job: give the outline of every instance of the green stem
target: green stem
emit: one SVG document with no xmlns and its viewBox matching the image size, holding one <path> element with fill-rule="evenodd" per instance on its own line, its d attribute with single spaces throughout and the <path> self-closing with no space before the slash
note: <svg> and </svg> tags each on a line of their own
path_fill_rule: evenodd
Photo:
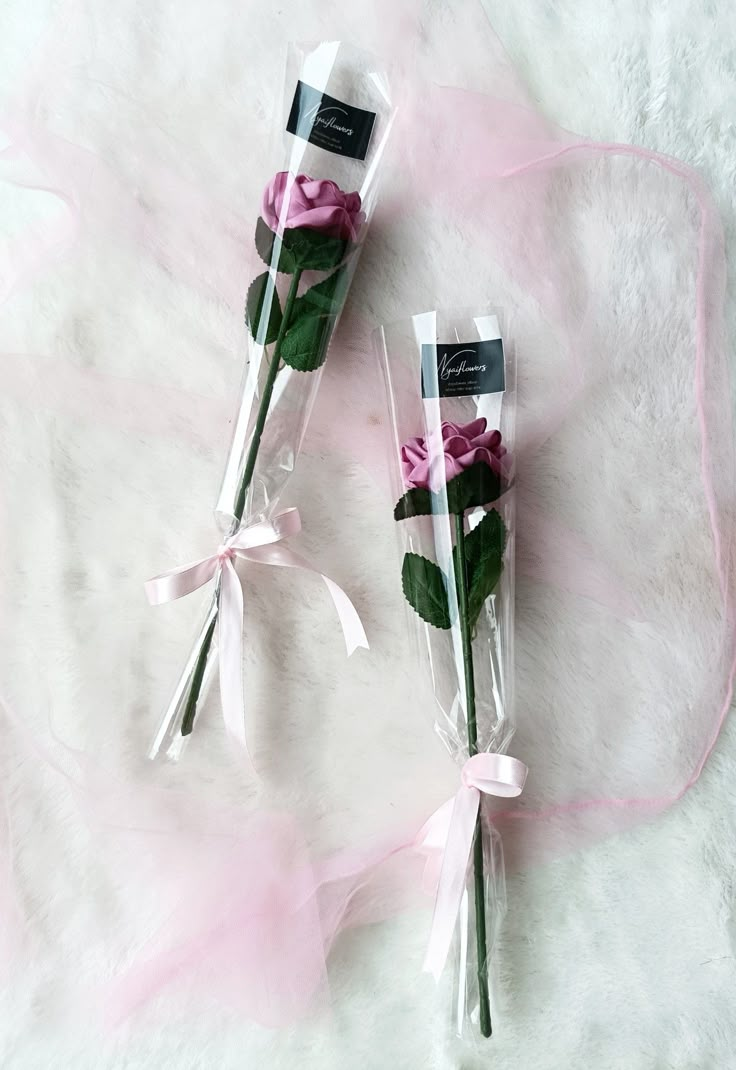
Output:
<svg viewBox="0 0 736 1070">
<path fill-rule="evenodd" d="M 464 513 L 454 515 L 457 556 L 456 576 L 457 580 L 459 617 L 465 680 L 467 729 L 469 757 L 478 753 L 472 638 L 468 607 L 468 591 L 466 567 Z M 484 865 L 481 815 L 479 807 L 473 846 L 473 877 L 475 904 L 476 951 L 481 1033 L 485 1037 L 490 1037 L 492 1033 L 488 976 Z"/>
<path fill-rule="evenodd" d="M 267 374 L 234 510 L 234 523 L 230 533 L 235 532 L 242 522 L 248 492 L 252 479 L 280 364 L 280 352 L 283 339 L 288 329 L 293 308 L 297 295 L 302 269 L 297 268 L 292 276 L 279 330 Z M 216 594 L 217 604 L 212 620 L 204 636 L 194 669 L 181 726 L 181 735 L 191 734 L 201 691 L 207 659 L 212 642 L 219 609 L 219 586 Z"/>
<path fill-rule="evenodd" d="M 204 636 L 193 672 L 191 684 L 181 724 L 181 735 L 186 736 L 192 733 L 198 698 L 202 687 L 208 652 L 210 648 L 217 618 L 217 611 L 215 610 L 212 619 Z"/>
<path fill-rule="evenodd" d="M 292 276 L 280 326 L 265 383 L 257 417 L 235 507 L 234 513 L 237 525 L 241 523 L 248 491 L 253 475 L 267 416 L 280 363 L 280 351 L 284 336 L 289 326 L 294 303 L 296 299 L 302 270 L 297 268 Z"/>
</svg>

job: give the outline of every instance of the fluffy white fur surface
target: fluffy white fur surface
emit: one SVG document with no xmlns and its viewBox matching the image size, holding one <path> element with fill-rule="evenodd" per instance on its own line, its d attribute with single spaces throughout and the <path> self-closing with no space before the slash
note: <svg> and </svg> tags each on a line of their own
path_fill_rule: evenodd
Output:
<svg viewBox="0 0 736 1070">
<path fill-rule="evenodd" d="M 224 742 L 215 701 L 180 766 L 153 770 L 141 758 L 201 610 L 195 599 L 153 612 L 143 601 L 139 581 L 210 546 L 212 512 L 240 370 L 240 314 L 234 297 L 190 284 L 208 277 L 207 226 L 157 198 L 156 176 L 138 165 L 151 156 L 208 188 L 214 202 L 246 217 L 264 173 L 248 150 L 248 123 L 273 111 L 290 17 L 299 7 L 300 28 L 328 20 L 333 0 L 266 3 L 247 22 L 229 1 L 88 2 L 50 50 L 64 64 L 64 115 L 55 116 L 55 100 L 39 95 L 36 117 L 107 159 L 138 193 L 141 229 L 159 228 L 159 257 L 154 263 L 116 225 L 114 200 L 86 205 L 79 250 L 10 295 L 0 321 L 0 349 L 8 387 L 0 392 L 2 508 L 0 688 L 37 738 L 46 735 L 48 720 L 67 744 L 94 753 L 130 782 L 192 788 L 192 797 L 284 807 L 298 814 L 317 851 L 378 834 L 427 812 L 454 791 L 456 773 L 431 732 L 427 693 L 420 694 L 395 573 L 399 565 L 386 491 L 374 479 L 380 460 L 363 467 L 338 452 L 315 412 L 288 500 L 303 512 L 306 550 L 355 596 L 373 643 L 370 657 L 357 654 L 347 663 L 331 609 L 318 585 L 265 576 L 249 591 L 247 673 L 254 706 L 272 715 L 254 719 L 254 749 L 264 783 L 257 789 L 244 781 Z M 96 1007 L 81 1010 L 69 990 L 112 974 L 130 962 L 158 918 L 147 887 L 126 881 L 127 857 L 84 820 L 67 783 L 15 728 L 6 728 L 0 764 L 10 817 L 7 838 L 25 927 L 22 946 L 0 998 L 0 1062 L 5 1070 L 421 1070 L 569 1070 L 726 1070 L 736 1066 L 733 786 L 734 728 L 728 723 L 700 781 L 681 803 L 647 825 L 508 879 L 509 909 L 497 948 L 496 1035 L 481 1055 L 447 1046 L 447 994 L 419 972 L 429 915 L 420 911 L 341 937 L 330 962 L 331 1008 L 279 1033 L 262 1029 L 178 986 L 117 1033 L 98 1029 Z M 596 0 L 487 0 L 488 13 L 520 76 L 556 123 L 599 139 L 644 144 L 697 165 L 712 186 L 731 243 L 734 235 L 736 16 L 728 0 L 626 0 L 603 6 Z M 372 322 L 393 318 L 401 311 L 401 278 L 418 249 L 430 254 L 443 235 L 420 240 L 410 226 L 378 237 L 360 266 L 361 301 Z M 55 5 L 36 0 L 3 0 L 0 16 L 0 115 L 30 76 L 28 65 Z M 23 221 L 56 219 L 42 195 L 2 185 L 0 227 L 9 238 Z M 360 406 L 366 442 L 384 449 L 382 395 L 376 369 L 367 369 Z M 468 295 L 467 256 L 459 246 L 456 263 L 445 263 L 449 305 Z M 532 673 L 564 655 L 556 648 L 537 651 L 530 631 L 519 658 Z M 191 228 L 192 263 L 175 262 L 179 229 Z M 582 732 L 579 749 L 556 759 L 583 768 L 592 745 Z M 257 64 L 260 93 L 243 92 L 242 63 Z M 622 268 L 611 303 L 625 300 L 629 278 Z M 342 388 L 334 372 L 325 374 L 334 401 Z M 105 395 L 105 377 L 117 376 L 117 395 Z M 439 300 L 427 267 L 426 299 Z M 459 81 L 462 56 L 447 59 Z"/>
</svg>

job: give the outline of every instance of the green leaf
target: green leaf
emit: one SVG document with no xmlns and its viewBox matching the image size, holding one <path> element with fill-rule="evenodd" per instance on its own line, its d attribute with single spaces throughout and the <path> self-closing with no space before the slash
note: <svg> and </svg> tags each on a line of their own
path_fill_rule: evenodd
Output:
<svg viewBox="0 0 736 1070">
<path fill-rule="evenodd" d="M 293 255 L 289 250 L 284 242 L 276 236 L 263 219 L 259 217 L 256 226 L 255 243 L 258 254 L 267 265 L 277 271 L 289 274 L 293 274 L 298 265 Z"/>
<path fill-rule="evenodd" d="M 328 271 L 338 266 L 344 258 L 348 247 L 349 242 L 328 235 L 321 231 L 311 228 L 286 228 L 283 235 L 283 243 L 299 268 L 306 270 Z"/>
<path fill-rule="evenodd" d="M 497 499 L 501 492 L 501 480 L 499 476 L 489 465 L 482 462 L 478 462 L 464 470 L 447 483 L 447 511 L 452 514 L 464 513 L 467 509 L 485 505 Z"/>
<path fill-rule="evenodd" d="M 278 237 L 263 219 L 259 217 L 256 227 L 255 240 L 256 248 L 262 260 L 269 266 L 280 272 L 293 274 L 296 269 L 307 270 L 328 271 L 338 266 L 344 258 L 351 243 L 344 240 L 330 236 L 319 230 L 303 227 L 285 229 L 282 236 Z"/>
<path fill-rule="evenodd" d="M 288 365 L 297 370 L 306 372 L 316 370 L 325 362 L 329 341 L 348 286 L 348 271 L 344 268 L 340 268 L 298 297 L 293 305 L 293 318 L 281 345 L 280 356 Z"/>
<path fill-rule="evenodd" d="M 296 301 L 294 305 L 295 317 L 322 312 L 337 314 L 341 308 L 349 285 L 348 273 L 346 268 L 342 267 L 321 281 L 304 292 Z"/>
<path fill-rule="evenodd" d="M 507 532 L 502 518 L 498 510 L 491 510 L 486 513 L 481 521 L 465 538 L 465 562 L 468 587 L 468 614 L 471 630 L 475 627 L 485 602 L 495 589 L 503 571 Z M 457 556 L 455 547 L 455 562 L 457 568 Z"/>
<path fill-rule="evenodd" d="M 405 555 L 402 570 L 402 583 L 404 595 L 412 607 L 423 620 L 437 628 L 450 629 L 451 623 L 449 605 L 444 574 L 437 564 L 417 554 L 409 552 Z"/>
<path fill-rule="evenodd" d="M 459 473 L 446 484 L 446 500 L 444 492 L 434 493 L 422 488 L 411 488 L 398 502 L 394 510 L 394 518 L 398 521 L 419 515 L 424 515 L 445 513 L 460 514 L 471 508 L 488 504 L 498 499 L 502 490 L 500 477 L 485 462 L 478 462 Z"/>
<path fill-rule="evenodd" d="M 273 279 L 268 272 L 264 272 L 253 281 L 248 291 L 246 301 L 246 322 L 254 338 L 258 343 L 267 345 L 275 342 L 279 332 L 282 316 L 279 299 Z"/>
<path fill-rule="evenodd" d="M 394 509 L 394 520 L 399 521 L 421 515 L 431 515 L 434 511 L 432 504 L 433 497 L 430 491 L 424 488 L 410 488 L 397 503 Z"/>
<path fill-rule="evenodd" d="M 335 315 L 316 314 L 312 315 L 303 315 L 296 320 L 286 333 L 280 347 L 280 357 L 284 362 L 297 371 L 308 372 L 316 370 L 324 363 L 330 338 L 336 319 Z"/>
</svg>

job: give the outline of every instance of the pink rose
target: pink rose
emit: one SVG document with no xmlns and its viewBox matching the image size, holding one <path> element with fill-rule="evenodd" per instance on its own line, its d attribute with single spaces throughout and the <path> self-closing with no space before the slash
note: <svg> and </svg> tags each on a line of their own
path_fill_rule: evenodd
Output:
<svg viewBox="0 0 736 1070">
<path fill-rule="evenodd" d="M 499 430 L 486 431 L 487 422 L 485 418 L 479 418 L 465 425 L 443 422 L 441 428 L 444 459 L 444 474 L 437 473 L 438 459 L 430 466 L 430 452 L 425 438 L 412 438 L 401 447 L 401 457 L 404 479 L 407 486 L 438 490 L 443 480 L 448 481 L 470 466 L 480 462 L 487 464 L 499 475 L 506 474 L 503 459 L 507 453 Z"/>
<path fill-rule="evenodd" d="M 321 231 L 333 237 L 354 241 L 364 220 L 361 210 L 361 198 L 357 192 L 345 193 L 331 180 L 313 179 L 303 174 L 294 176 L 287 172 L 278 172 L 264 190 L 262 205 L 262 217 L 272 231 L 276 232 L 281 229 L 304 227 Z M 285 218 L 281 219 L 286 198 Z"/>
</svg>

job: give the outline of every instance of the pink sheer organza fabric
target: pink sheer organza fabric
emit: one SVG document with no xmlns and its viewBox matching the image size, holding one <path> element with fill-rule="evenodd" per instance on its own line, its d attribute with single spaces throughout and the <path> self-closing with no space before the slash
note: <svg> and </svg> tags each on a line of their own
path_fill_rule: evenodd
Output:
<svg viewBox="0 0 736 1070">
<path fill-rule="evenodd" d="M 531 769 L 524 795 L 494 812 L 511 866 L 533 865 L 648 819 L 679 799 L 699 778 L 731 704 L 734 669 L 734 460 L 724 328 L 725 260 L 718 212 L 703 178 L 690 166 L 642 147 L 592 141 L 557 127 L 529 102 L 478 6 L 432 16 L 419 4 L 391 2 L 319 27 L 294 4 L 283 19 L 285 37 L 357 37 L 394 58 L 402 105 L 394 173 L 386 178 L 383 220 L 398 233 L 441 217 L 487 263 L 488 281 L 470 271 L 462 286 L 468 304 L 499 293 L 498 303 L 525 310 L 514 322 L 520 357 L 518 452 L 519 548 L 517 732 L 512 749 Z M 92 755 L 76 755 L 74 772 L 58 767 L 86 814 L 123 842 L 153 836 L 159 846 L 147 876 L 161 891 L 164 921 L 131 967 L 105 990 L 112 1020 L 127 1016 L 176 979 L 189 981 L 269 1026 L 297 1018 L 325 988 L 327 955 L 341 929 L 389 916 L 419 899 L 436 881 L 436 855 L 409 822 L 399 835 L 314 858 L 309 835 L 290 814 L 212 812 L 192 830 L 166 820 L 166 788 L 143 795 L 140 784 L 112 781 Z M 66 90 L 91 13 L 72 2 L 50 27 L 28 78 L 0 117 L 2 180 L 53 194 L 59 207 L 51 223 L 16 234 L 0 251 L 2 299 L 51 271 L 97 234 L 111 235 L 167 269 L 198 293 L 240 309 L 251 222 L 142 142 L 137 165 L 160 193 L 155 216 L 136 199 L 126 159 L 69 140 L 55 130 L 54 111 L 78 99 Z M 196 447 L 230 418 L 224 406 L 157 383 L 137 382 L 39 354 L 43 376 L 10 351 L 0 355 L 7 394 L 87 414 L 125 430 L 179 436 Z M 369 373 L 368 322 L 355 301 L 331 358 L 313 420 L 316 447 L 351 450 L 381 482 L 382 457 L 363 383 Z M 402 274 L 394 314 L 419 312 L 455 283 L 423 270 Z M 640 219 L 650 240 L 635 247 L 636 268 L 666 300 L 652 307 L 646 287 L 613 287 L 630 247 L 629 219 Z M 56 766 L 60 743 L 31 741 L 16 709 L 8 725 L 39 760 Z M 11 836 L 2 841 L 3 913 L 13 911 Z M 554 662 L 544 656 L 551 635 L 556 642 Z"/>
</svg>

